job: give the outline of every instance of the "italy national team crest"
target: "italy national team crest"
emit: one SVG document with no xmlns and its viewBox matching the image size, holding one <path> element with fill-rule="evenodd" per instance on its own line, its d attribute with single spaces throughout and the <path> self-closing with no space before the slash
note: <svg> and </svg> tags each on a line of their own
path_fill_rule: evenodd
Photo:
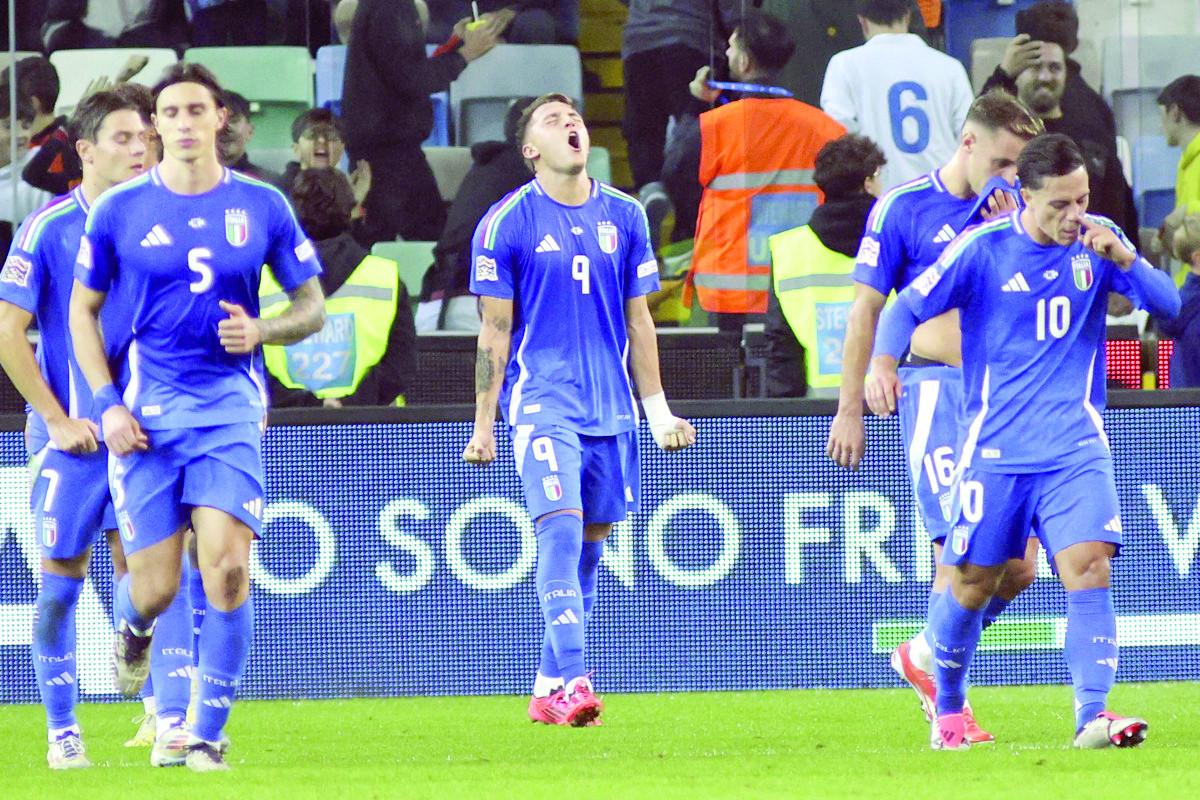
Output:
<svg viewBox="0 0 1200 800">
<path fill-rule="evenodd" d="M 226 209 L 225 214 L 225 229 L 227 241 L 232 245 L 238 247 L 244 246 L 248 240 L 248 215 L 244 209 Z"/>
<path fill-rule="evenodd" d="M 603 252 L 607 254 L 611 254 L 615 253 L 618 245 L 618 231 L 616 226 L 612 223 L 608 221 L 598 223 L 598 237 L 600 246 Z"/>
<path fill-rule="evenodd" d="M 545 494 L 550 501 L 557 501 L 561 499 L 563 495 L 560 482 L 557 475 L 552 474 L 542 477 L 542 483 Z"/>
<path fill-rule="evenodd" d="M 1086 291 L 1093 285 L 1094 275 L 1091 259 L 1086 253 L 1080 253 L 1072 258 L 1071 266 L 1075 285 L 1081 291 Z"/>
<path fill-rule="evenodd" d="M 953 552 L 957 555 L 961 556 L 966 553 L 970 532 L 967 526 L 960 525 L 954 527 L 951 539 L 951 545 Z"/>
<path fill-rule="evenodd" d="M 55 518 L 51 517 L 43 517 L 42 522 L 42 540 L 45 547 L 49 548 L 54 546 L 57 541 L 57 523 Z"/>
</svg>

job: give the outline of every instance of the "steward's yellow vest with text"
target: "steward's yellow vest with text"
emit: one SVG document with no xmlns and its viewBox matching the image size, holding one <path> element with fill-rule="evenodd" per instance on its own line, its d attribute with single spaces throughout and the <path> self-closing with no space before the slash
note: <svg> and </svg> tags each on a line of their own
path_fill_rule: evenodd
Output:
<svg viewBox="0 0 1200 800">
<path fill-rule="evenodd" d="M 808 225 L 772 235 L 769 240 L 773 269 L 773 285 L 787 323 L 805 350 L 806 376 L 809 389 L 829 389 L 839 387 L 841 382 L 843 341 L 854 293 L 853 269 L 856 259 L 825 247 Z"/>
<path fill-rule="evenodd" d="M 263 345 L 265 366 L 286 388 L 306 389 L 320 398 L 341 398 L 353 394 L 366 373 L 381 360 L 385 353 L 398 302 L 398 267 L 395 261 L 368 254 L 341 287 L 326 299 L 326 323 L 320 331 L 295 344 L 285 346 Z M 263 269 L 259 293 L 262 319 L 277 316 L 287 308 L 290 300 L 268 270 Z"/>
</svg>

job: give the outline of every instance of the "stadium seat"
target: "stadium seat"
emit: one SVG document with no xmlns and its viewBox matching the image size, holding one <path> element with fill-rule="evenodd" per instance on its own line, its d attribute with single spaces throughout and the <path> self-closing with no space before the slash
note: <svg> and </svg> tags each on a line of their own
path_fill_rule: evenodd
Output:
<svg viewBox="0 0 1200 800">
<path fill-rule="evenodd" d="M 581 62 L 578 49 L 568 45 L 499 45 L 482 57 L 470 63 L 450 87 L 450 109 L 455 128 L 455 140 L 460 146 L 490 140 L 503 140 L 503 121 L 512 99 L 523 96 L 535 96 L 551 92 L 562 92 L 582 107 L 583 98 Z"/>
<path fill-rule="evenodd" d="M 174 50 L 167 48 L 94 48 L 74 50 L 56 50 L 49 59 L 59 74 L 60 88 L 55 110 L 56 114 L 67 114 L 72 110 L 91 81 L 102 76 L 112 78 L 131 56 L 144 55 L 149 62 L 130 80 L 152 86 L 157 82 L 163 70 L 178 60 Z"/>
<path fill-rule="evenodd" d="M 434 123 L 430 134 L 422 144 L 431 147 L 444 147 L 452 145 L 452 140 L 450 128 L 450 104 L 448 92 L 439 92 L 430 96 L 433 106 Z"/>
<path fill-rule="evenodd" d="M 472 333 L 445 331 L 421 333 L 417 338 L 417 372 L 405 395 L 407 405 L 424 404 L 471 403 L 475 398 L 474 374 L 476 353 L 477 335 Z"/>
<path fill-rule="evenodd" d="M 1177 166 L 1182 153 L 1182 148 L 1168 146 L 1164 136 L 1141 136 L 1133 145 L 1133 190 L 1142 226 L 1157 228 L 1175 206 L 1174 193 L 1177 174 Z"/>
<path fill-rule="evenodd" d="M 290 128 L 295 117 L 314 105 L 314 68 L 312 58 L 305 47 L 275 46 L 250 47 L 198 47 L 185 50 L 184 60 L 203 64 L 214 72 L 225 88 L 243 94 L 252 104 L 252 122 L 256 125 L 252 150 L 290 147 L 292 143 Z"/>
<path fill-rule="evenodd" d="M 422 148 L 437 181 L 442 199 L 447 202 L 453 201 L 459 187 L 473 163 L 469 147 L 427 147 Z"/>
<path fill-rule="evenodd" d="M 663 386 L 668 396 L 677 399 L 726 399 L 740 396 L 743 384 L 741 334 L 734 332 L 730 333 L 720 332 L 715 328 L 660 328 L 657 332 Z"/>
<path fill-rule="evenodd" d="M 1144 135 L 1155 134 L 1160 130 L 1159 113 L 1155 99 L 1159 91 L 1177 77 L 1195 72 L 1195 54 L 1200 48 L 1200 34 L 1146 35 L 1138 37 L 1109 36 L 1104 40 L 1102 51 L 1102 77 L 1103 93 L 1113 107 L 1119 133 L 1132 140 Z"/>
<path fill-rule="evenodd" d="M 424 276 L 433 263 L 433 249 L 436 243 L 431 241 L 408 241 L 399 240 L 377 243 L 370 248 L 372 254 L 395 261 L 398 265 L 400 279 L 406 288 L 413 302 L 419 294 Z"/>
<path fill-rule="evenodd" d="M 346 45 L 326 45 L 317 49 L 315 64 L 315 105 L 330 108 L 329 102 L 340 102 L 342 98 L 346 55 Z"/>
<path fill-rule="evenodd" d="M 946 46 L 946 52 L 960 61 L 969 71 L 971 67 L 971 43 L 978 39 L 1014 36 L 1016 12 L 1032 5 L 1038 0 L 1012 0 L 1003 6 L 994 0 L 956 0 L 942 3 Z"/>
</svg>

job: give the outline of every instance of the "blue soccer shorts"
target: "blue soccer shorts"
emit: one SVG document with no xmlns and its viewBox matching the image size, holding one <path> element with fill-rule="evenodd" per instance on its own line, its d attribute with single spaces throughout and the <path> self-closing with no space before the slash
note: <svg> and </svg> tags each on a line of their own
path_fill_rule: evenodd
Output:
<svg viewBox="0 0 1200 800">
<path fill-rule="evenodd" d="M 1063 549 L 1082 542 L 1104 542 L 1114 544 L 1119 551 L 1122 540 L 1120 512 L 1111 458 L 1090 460 L 1058 470 L 1034 473 L 997 473 L 968 468 L 963 472 L 960 490 L 958 517 L 942 553 L 942 563 L 951 565 L 966 563 L 982 566 L 996 566 L 1010 559 L 1023 558 L 1030 529 L 1035 529 L 1053 565 L 1055 556 Z"/>
<path fill-rule="evenodd" d="M 30 501 L 35 533 L 40 541 L 42 556 L 49 559 L 68 559 L 78 557 L 91 546 L 99 533 L 117 528 L 107 475 L 108 452 L 102 443 L 97 453 L 76 455 L 45 447 L 30 462 L 32 484 Z"/>
<path fill-rule="evenodd" d="M 261 530 L 264 501 L 260 426 L 256 423 L 240 423 L 213 427 L 147 431 L 151 446 L 148 450 L 109 460 L 109 479 L 124 551 L 131 553 L 166 539 L 190 522 L 191 509 L 198 506 L 210 507 L 226 512 L 248 526 L 257 538 Z"/>
<path fill-rule="evenodd" d="M 951 487 L 959 452 L 959 422 L 962 411 L 963 390 L 961 369 L 943 365 L 936 366 L 903 367 L 898 371 L 904 391 L 898 403 L 901 432 L 918 509 L 931 540 L 935 542 L 943 541 L 951 531 Z"/>
<path fill-rule="evenodd" d="M 531 519 L 536 520 L 547 513 L 569 509 L 582 509 L 585 524 L 619 522 L 638 510 L 640 503 L 639 465 L 636 432 L 630 431 L 612 436 L 591 436 L 578 434 L 561 426 L 519 425 L 510 429 L 515 457 Z"/>
</svg>

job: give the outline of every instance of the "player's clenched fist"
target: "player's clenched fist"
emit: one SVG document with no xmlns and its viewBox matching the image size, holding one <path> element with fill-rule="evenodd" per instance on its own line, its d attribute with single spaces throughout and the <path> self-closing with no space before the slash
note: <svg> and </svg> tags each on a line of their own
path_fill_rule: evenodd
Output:
<svg viewBox="0 0 1200 800">
<path fill-rule="evenodd" d="M 261 336 L 257 318 L 249 316 L 241 305 L 219 300 L 219 307 L 231 316 L 218 322 L 218 332 L 221 346 L 230 354 L 243 354 L 253 352 L 261 343 Z"/>
<path fill-rule="evenodd" d="M 495 437 L 493 431 L 475 431 L 472 436 L 462 454 L 462 458 L 465 462 L 477 464 L 483 466 L 491 463 L 496 457 Z"/>
<path fill-rule="evenodd" d="M 663 392 L 642 399 L 643 406 L 652 435 L 658 447 L 668 452 L 679 450 L 694 444 L 696 437 L 695 429 L 687 420 L 677 417 L 670 410 Z"/>
<path fill-rule="evenodd" d="M 138 421 L 124 405 L 113 405 L 102 413 L 101 422 L 105 442 L 110 451 L 121 458 L 135 451 L 143 451 L 149 449 L 149 439 Z"/>
</svg>

